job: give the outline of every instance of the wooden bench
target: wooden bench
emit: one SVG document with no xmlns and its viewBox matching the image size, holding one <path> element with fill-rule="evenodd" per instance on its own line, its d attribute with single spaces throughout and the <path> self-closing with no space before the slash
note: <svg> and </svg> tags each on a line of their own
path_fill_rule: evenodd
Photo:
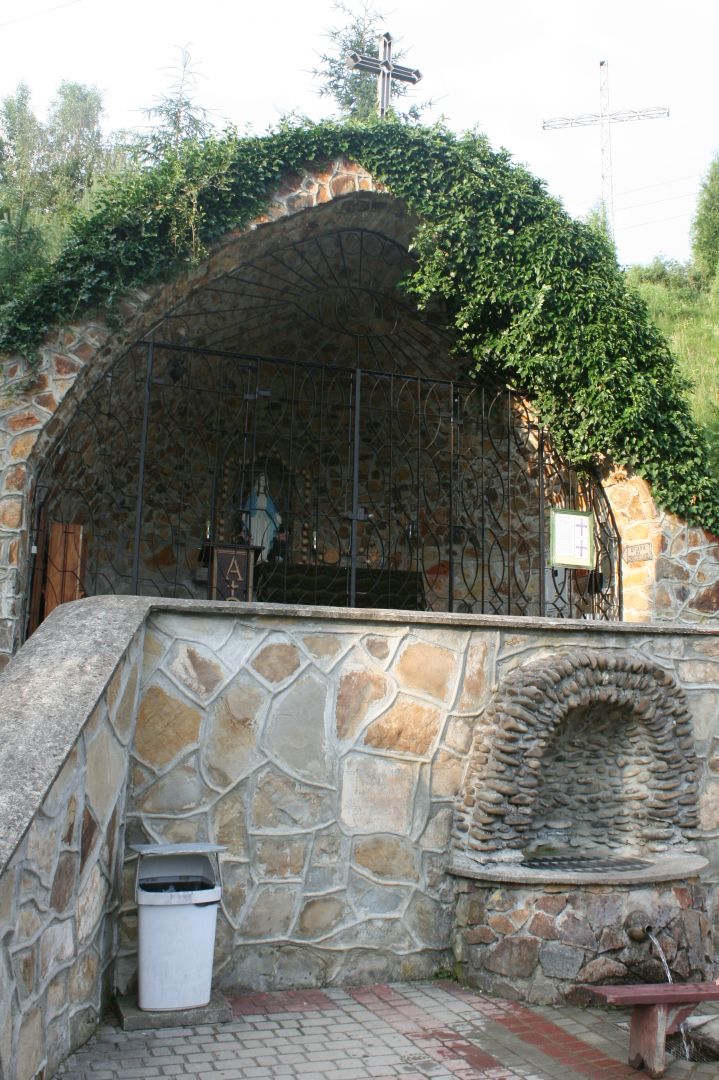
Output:
<svg viewBox="0 0 719 1080">
<path fill-rule="evenodd" d="M 597 997 L 610 1006 L 632 1006 L 630 1030 L 629 1065 L 637 1069 L 644 1068 L 650 1077 L 661 1077 L 665 1071 L 665 1046 L 666 1036 L 677 1032 L 683 1022 L 699 1002 L 719 1000 L 719 983 L 687 983 L 683 984 L 651 984 L 604 986 L 583 986 L 582 989 Z"/>
</svg>

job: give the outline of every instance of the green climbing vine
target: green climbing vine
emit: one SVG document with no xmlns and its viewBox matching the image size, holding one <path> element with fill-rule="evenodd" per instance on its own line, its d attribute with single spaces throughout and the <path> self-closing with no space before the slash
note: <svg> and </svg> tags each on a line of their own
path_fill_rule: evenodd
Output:
<svg viewBox="0 0 719 1080">
<path fill-rule="evenodd" d="M 660 505 L 719 533 L 719 497 L 708 469 L 706 447 L 692 420 L 682 380 L 666 343 L 650 323 L 643 302 L 629 288 L 603 235 L 571 219 L 546 192 L 541 182 L 474 133 L 458 137 L 441 127 L 426 128 L 395 122 L 290 126 L 261 137 L 224 136 L 185 144 L 152 168 L 115 179 L 99 195 L 92 211 L 75 219 L 67 241 L 52 266 L 27 275 L 0 311 L 0 352 L 24 354 L 32 368 L 39 343 L 49 329 L 98 307 L 111 314 L 121 296 L 133 286 L 170 278 L 228 230 L 240 227 L 262 212 L 281 175 L 344 154 L 366 168 L 422 220 L 415 239 L 417 270 L 403 285 L 421 306 L 434 296 L 444 298 L 459 355 L 467 356 L 475 374 L 499 376 L 531 396 L 561 451 L 580 469 L 608 457 L 648 478 Z"/>
</svg>

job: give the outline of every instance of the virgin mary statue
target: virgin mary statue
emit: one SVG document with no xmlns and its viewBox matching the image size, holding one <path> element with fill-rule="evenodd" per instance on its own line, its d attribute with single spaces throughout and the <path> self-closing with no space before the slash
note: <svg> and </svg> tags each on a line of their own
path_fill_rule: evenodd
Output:
<svg viewBox="0 0 719 1080">
<path fill-rule="evenodd" d="M 267 490 L 267 481 L 264 473 L 259 473 L 252 491 L 243 508 L 249 520 L 250 541 L 252 545 L 261 549 L 257 556 L 257 562 L 265 560 L 271 548 L 282 523 L 282 518 L 271 496 Z"/>
</svg>

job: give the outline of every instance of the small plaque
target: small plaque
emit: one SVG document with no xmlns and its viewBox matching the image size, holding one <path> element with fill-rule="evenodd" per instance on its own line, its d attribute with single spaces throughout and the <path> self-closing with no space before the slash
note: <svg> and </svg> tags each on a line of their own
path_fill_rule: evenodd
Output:
<svg viewBox="0 0 719 1080">
<path fill-rule="evenodd" d="M 212 552 L 212 568 L 210 598 L 214 600 L 247 601 L 252 599 L 254 552 L 252 546 L 214 546 Z"/>
<path fill-rule="evenodd" d="M 622 553 L 623 560 L 628 564 L 651 560 L 653 557 L 653 547 L 650 541 L 624 545 Z"/>
<path fill-rule="evenodd" d="M 552 566 L 575 568 L 594 569 L 594 520 L 591 512 L 552 509 L 550 522 L 551 560 Z"/>
</svg>

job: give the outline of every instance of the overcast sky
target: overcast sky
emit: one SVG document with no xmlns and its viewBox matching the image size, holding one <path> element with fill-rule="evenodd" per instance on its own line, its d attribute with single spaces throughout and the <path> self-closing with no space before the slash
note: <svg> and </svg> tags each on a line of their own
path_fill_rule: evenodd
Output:
<svg viewBox="0 0 719 1080">
<path fill-rule="evenodd" d="M 377 5 L 390 13 L 385 24 L 408 54 L 403 62 L 419 68 L 425 76 L 413 96 L 437 101 L 429 120 L 443 116 L 455 132 L 477 127 L 543 179 L 572 215 L 584 216 L 601 198 L 600 128 L 542 131 L 543 119 L 599 112 L 599 61 L 609 61 L 611 110 L 667 105 L 670 118 L 611 125 L 616 237 L 621 262 L 649 262 L 656 254 L 684 261 L 690 253 L 690 226 L 700 182 L 719 146 L 716 112 L 716 50 L 719 37 L 719 4 L 712 0 L 428 0 L 388 0 Z M 96 85 L 104 93 L 107 129 L 142 124 L 140 109 L 164 91 L 179 46 L 188 46 L 201 74 L 197 96 L 219 121 L 262 132 L 293 108 L 316 119 L 331 115 L 331 105 L 318 97 L 310 71 L 325 43 L 324 30 L 340 21 L 329 0 L 271 0 L 0 0 L 0 96 L 10 94 L 21 80 L 30 85 L 36 110 L 42 114 L 62 78 Z"/>
</svg>

